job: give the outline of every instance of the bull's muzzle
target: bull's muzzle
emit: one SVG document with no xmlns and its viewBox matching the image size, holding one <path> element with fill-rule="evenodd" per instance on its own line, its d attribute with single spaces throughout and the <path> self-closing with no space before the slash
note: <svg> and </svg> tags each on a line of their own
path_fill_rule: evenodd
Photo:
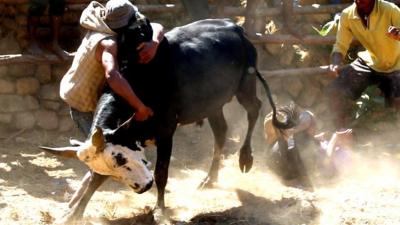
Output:
<svg viewBox="0 0 400 225">
<path fill-rule="evenodd" d="M 144 187 L 141 187 L 138 185 L 135 187 L 131 185 L 129 185 L 136 193 L 141 194 L 145 192 L 151 188 L 153 183 L 153 180 L 151 180 L 151 181 L 147 183 Z"/>
</svg>

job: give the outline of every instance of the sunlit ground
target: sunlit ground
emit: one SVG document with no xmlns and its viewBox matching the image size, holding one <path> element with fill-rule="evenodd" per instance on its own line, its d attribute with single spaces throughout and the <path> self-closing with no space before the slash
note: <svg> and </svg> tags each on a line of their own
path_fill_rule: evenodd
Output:
<svg viewBox="0 0 400 225">
<path fill-rule="evenodd" d="M 294 187 L 284 187 L 261 162 L 257 162 L 249 174 L 240 173 L 237 163 L 237 155 L 233 155 L 224 160 L 224 165 L 221 171 L 219 181 L 214 189 L 198 190 L 198 185 L 206 175 L 206 171 L 173 167 L 167 188 L 166 202 L 173 221 L 189 222 L 193 217 L 213 213 L 214 218 L 231 216 L 249 224 L 323 224 L 400 224 L 400 196 L 400 183 L 396 156 L 383 154 L 376 157 L 354 155 L 351 169 L 335 180 L 313 180 L 316 186 L 313 193 Z M 85 171 L 83 166 L 71 160 L 60 160 L 42 153 L 30 154 L 19 151 L 6 154 L 2 153 L 0 167 L 1 174 L 0 185 L 0 216 L 1 224 L 48 224 L 61 217 L 67 208 L 66 203 L 79 184 L 79 180 Z M 156 203 L 155 187 L 145 194 L 139 195 L 110 180 L 94 196 L 88 206 L 85 216 L 94 224 L 100 223 L 98 218 L 105 218 L 109 221 L 131 218 L 144 213 Z"/>
</svg>

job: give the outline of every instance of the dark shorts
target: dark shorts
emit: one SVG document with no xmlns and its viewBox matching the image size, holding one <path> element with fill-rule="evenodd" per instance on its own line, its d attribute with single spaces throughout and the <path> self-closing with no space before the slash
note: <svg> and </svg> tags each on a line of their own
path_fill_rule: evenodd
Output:
<svg viewBox="0 0 400 225">
<path fill-rule="evenodd" d="M 29 14 L 32 16 L 39 16 L 43 15 L 43 14 L 46 9 L 47 5 L 49 5 L 49 13 L 50 15 L 59 16 L 63 15 L 65 7 L 65 0 L 30 0 L 29 5 Z"/>
<path fill-rule="evenodd" d="M 81 112 L 73 108 L 70 108 L 70 113 L 71 117 L 80 130 L 82 131 L 87 138 L 90 133 L 92 123 L 93 119 L 93 113 L 91 112 Z"/>
<path fill-rule="evenodd" d="M 396 71 L 388 73 L 377 72 L 365 64 L 363 60 L 358 58 L 350 64 L 339 71 L 339 77 L 335 79 L 332 83 L 328 85 L 327 90 L 330 95 L 335 94 L 343 95 L 345 97 L 354 100 L 358 99 L 366 88 L 371 85 L 377 85 L 384 94 L 386 99 L 389 100 L 389 104 L 393 99 L 400 97 L 400 71 Z"/>
</svg>

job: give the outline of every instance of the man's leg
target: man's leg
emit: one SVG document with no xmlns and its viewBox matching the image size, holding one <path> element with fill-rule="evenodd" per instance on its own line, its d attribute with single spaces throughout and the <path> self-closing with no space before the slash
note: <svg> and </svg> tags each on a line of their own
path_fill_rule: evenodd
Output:
<svg viewBox="0 0 400 225">
<path fill-rule="evenodd" d="M 89 136 L 93 119 L 93 113 L 91 112 L 81 112 L 73 108 L 70 108 L 70 111 L 71 117 L 75 123 L 76 123 L 80 130 L 84 133 L 86 139 Z"/>
<path fill-rule="evenodd" d="M 395 71 L 388 74 L 379 74 L 384 80 L 379 86 L 382 91 L 383 93 L 384 91 L 389 106 L 394 108 L 398 111 L 400 112 L 400 71 Z"/>
<path fill-rule="evenodd" d="M 50 0 L 49 12 L 51 20 L 51 24 L 52 40 L 50 47 L 53 53 L 54 53 L 60 58 L 63 60 L 67 60 L 68 58 L 68 53 L 59 46 L 60 28 L 61 30 L 62 17 L 64 13 L 65 5 L 65 0 Z"/>
<path fill-rule="evenodd" d="M 28 47 L 27 50 L 30 54 L 39 55 L 40 55 L 44 54 L 43 50 L 40 47 L 38 42 L 37 33 L 37 29 L 39 24 L 40 16 L 42 15 L 46 8 L 47 0 L 30 0 L 29 4 L 28 15 L 28 23 L 27 25 L 29 42 L 30 42 Z"/>
<path fill-rule="evenodd" d="M 345 128 L 349 125 L 349 118 L 352 106 L 352 102 L 360 97 L 363 91 L 370 85 L 374 83 L 372 79 L 371 79 L 373 72 L 369 67 L 365 65 L 361 59 L 356 59 L 353 63 L 347 66 L 339 71 L 339 77 L 335 79 L 332 83 L 328 85 L 327 89 L 327 93 L 329 100 L 329 106 L 334 117 L 335 128 L 338 130 Z"/>
</svg>

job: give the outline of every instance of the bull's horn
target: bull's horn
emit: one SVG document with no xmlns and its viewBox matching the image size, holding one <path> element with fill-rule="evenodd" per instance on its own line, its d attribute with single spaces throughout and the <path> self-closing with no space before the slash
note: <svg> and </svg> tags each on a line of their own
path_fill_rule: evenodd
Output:
<svg viewBox="0 0 400 225">
<path fill-rule="evenodd" d="M 75 146 L 80 146 L 84 145 L 84 142 L 82 142 L 78 140 L 71 138 L 70 137 L 69 143 L 70 141 L 70 145 Z"/>
<path fill-rule="evenodd" d="M 97 126 L 96 127 L 93 133 L 91 134 L 90 141 L 93 144 L 91 145 L 96 147 L 96 153 L 99 153 L 103 151 L 105 147 L 105 140 L 102 128 L 101 128 Z"/>
<path fill-rule="evenodd" d="M 60 147 L 53 148 L 53 147 L 40 146 L 38 147 L 52 154 L 59 156 L 70 158 L 78 158 L 76 153 L 80 150 L 80 147 L 78 146 Z"/>
</svg>

